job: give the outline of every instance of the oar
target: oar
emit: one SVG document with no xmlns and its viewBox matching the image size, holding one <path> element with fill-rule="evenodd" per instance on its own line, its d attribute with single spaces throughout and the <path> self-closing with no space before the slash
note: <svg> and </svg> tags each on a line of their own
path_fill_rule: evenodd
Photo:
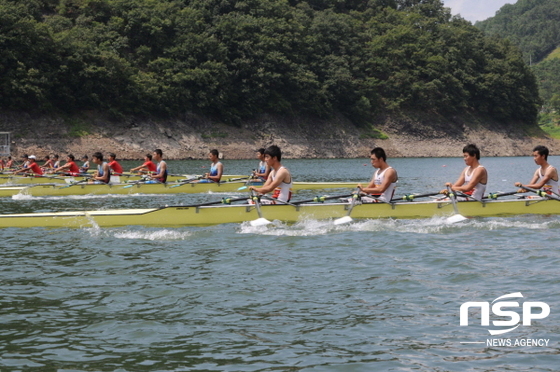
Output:
<svg viewBox="0 0 560 372">
<path fill-rule="evenodd" d="M 232 203 L 232 202 L 241 201 L 247 201 L 247 197 L 242 197 L 244 198 L 237 198 L 233 199 L 229 198 L 223 198 L 219 201 L 203 203 L 190 205 L 182 206 L 184 205 L 179 206 L 182 208 L 185 207 L 194 208 L 198 207 L 215 205 L 220 204 L 224 204 L 228 205 Z"/>
<path fill-rule="evenodd" d="M 129 184 L 129 185 L 124 186 L 123 189 L 131 188 L 136 185 L 141 183 L 145 183 L 147 180 L 147 178 L 144 178 L 144 175 L 142 178 Z"/>
<path fill-rule="evenodd" d="M 327 200 L 337 199 L 344 198 L 352 197 L 353 194 L 343 194 L 345 195 L 329 196 L 317 196 L 312 199 L 310 199 L 299 201 L 294 202 L 293 204 L 297 206 L 306 203 L 322 203 Z"/>
<path fill-rule="evenodd" d="M 194 181 L 201 179 L 203 177 L 199 176 L 201 177 L 197 177 L 189 179 L 178 181 L 179 183 L 175 185 L 170 186 L 170 188 L 174 188 L 182 186 L 186 184 L 189 184 L 193 182 Z"/>
<path fill-rule="evenodd" d="M 517 191 L 505 192 L 490 193 L 486 196 L 482 198 L 485 199 L 492 199 L 494 200 L 499 198 L 500 197 L 505 196 L 514 195 L 519 193 L 518 189 Z"/>
<path fill-rule="evenodd" d="M 298 205 L 288 202 L 279 200 L 275 198 L 270 197 L 265 195 L 264 195 L 260 198 L 266 198 L 264 199 L 270 200 L 276 203 L 280 203 L 285 205 L 289 205 L 292 206 L 297 207 Z"/>
<path fill-rule="evenodd" d="M 227 182 L 237 181 L 244 180 L 248 179 L 248 177 L 241 177 L 237 178 L 231 178 L 227 179 Z"/>
<path fill-rule="evenodd" d="M 457 205 L 456 197 L 449 186 L 447 186 L 448 194 L 448 195 L 451 200 L 455 214 L 449 217 L 445 220 L 449 223 L 453 223 L 460 222 L 466 220 L 466 217 L 465 217 L 460 214 L 459 213 Z"/>
<path fill-rule="evenodd" d="M 442 193 L 440 192 L 432 192 L 434 193 L 420 194 L 406 194 L 400 199 L 394 198 L 396 199 L 392 199 L 392 201 L 397 201 L 401 200 L 408 201 L 414 201 L 414 199 L 419 198 L 428 197 L 438 195 Z"/>
<path fill-rule="evenodd" d="M 89 181 L 89 178 L 87 178 L 82 180 L 73 182 L 67 185 L 58 188 L 61 189 L 69 188 L 69 187 L 84 183 Z"/>
<path fill-rule="evenodd" d="M 248 176 L 244 186 L 238 188 L 237 190 L 239 191 L 247 189 L 249 185 L 251 182 L 252 178 L 252 174 Z"/>
<path fill-rule="evenodd" d="M 65 178 L 59 176 L 49 175 L 43 175 L 32 173 L 28 173 L 24 176 L 22 173 L 21 176 L 21 177 L 25 177 L 29 178 L 31 177 L 36 178 L 43 178 L 52 179 L 65 180 Z M 17 175 L 12 174 L 13 177 L 17 177 L 20 176 L 19 174 Z"/>
<path fill-rule="evenodd" d="M 263 217 L 259 198 L 253 190 L 252 189 L 251 196 L 251 197 L 255 205 L 259 218 L 250 222 L 250 225 L 254 227 L 258 227 L 267 225 L 271 223 L 272 222 L 268 220 Z"/>
<path fill-rule="evenodd" d="M 355 192 L 352 195 L 352 200 L 346 216 L 334 220 L 334 225 L 339 225 L 349 223 L 353 221 L 353 220 L 350 216 L 353 209 L 359 196 L 360 189 L 356 188 Z"/>
<path fill-rule="evenodd" d="M 539 190 L 531 188 L 524 186 L 520 187 L 522 188 L 535 193 L 539 196 L 542 197 L 547 197 L 550 199 L 560 201 L 560 195 L 552 191 L 550 191 L 551 193 L 550 195 L 547 191 L 541 190 Z"/>
</svg>

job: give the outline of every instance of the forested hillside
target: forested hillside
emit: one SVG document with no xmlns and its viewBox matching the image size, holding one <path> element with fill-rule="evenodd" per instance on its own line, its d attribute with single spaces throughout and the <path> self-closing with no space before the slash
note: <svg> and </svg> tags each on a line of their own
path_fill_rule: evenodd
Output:
<svg viewBox="0 0 560 372">
<path fill-rule="evenodd" d="M 488 35 L 498 36 L 508 39 L 522 50 L 526 62 L 529 64 L 537 63 L 543 59 L 560 44 L 560 0 L 519 0 L 514 4 L 507 4 L 500 8 L 496 15 L 484 21 L 476 23 L 476 26 L 482 30 Z"/>
<path fill-rule="evenodd" d="M 0 108 L 6 110 L 28 110 L 77 112 L 90 109 L 107 111 L 116 116 L 132 114 L 171 116 L 186 112 L 192 112 L 235 123 L 262 113 L 326 117 L 341 112 L 357 124 L 367 123 L 372 114 L 394 110 L 418 110 L 446 115 L 468 112 L 500 120 L 535 122 L 539 103 L 536 81 L 515 45 L 498 38 L 489 37 L 465 20 L 452 17 L 440 0 L 243 0 L 0 0 Z"/>
<path fill-rule="evenodd" d="M 544 102 L 540 115 L 539 123 L 547 127 L 548 132 L 556 137 L 560 137 L 560 89 L 560 56 L 558 52 L 560 45 L 560 0 L 519 0 L 514 4 L 506 4 L 497 12 L 495 16 L 482 22 L 478 22 L 475 24 L 487 34 L 506 38 L 522 50 L 525 62 L 531 65 L 533 71 L 537 78 L 540 95 Z"/>
</svg>

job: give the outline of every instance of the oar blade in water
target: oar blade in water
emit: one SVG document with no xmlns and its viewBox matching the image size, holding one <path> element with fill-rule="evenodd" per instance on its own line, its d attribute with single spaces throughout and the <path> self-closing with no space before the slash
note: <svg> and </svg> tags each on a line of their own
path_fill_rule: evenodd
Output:
<svg viewBox="0 0 560 372">
<path fill-rule="evenodd" d="M 341 225 L 350 223 L 354 220 L 349 216 L 345 216 L 334 220 L 334 225 Z"/>
<path fill-rule="evenodd" d="M 251 226 L 255 227 L 259 227 L 267 225 L 272 223 L 272 222 L 262 217 L 255 220 L 252 220 L 250 223 Z"/>
<path fill-rule="evenodd" d="M 450 224 L 461 222 L 465 220 L 467 220 L 467 218 L 459 214 L 454 214 L 446 219 L 446 222 Z"/>
<path fill-rule="evenodd" d="M 457 205 L 456 195 L 452 191 L 450 186 L 447 186 L 448 196 L 451 200 L 454 212 L 454 216 L 453 214 L 452 216 L 447 218 L 447 223 L 455 223 L 460 222 L 466 220 L 466 217 L 463 216 L 459 213 Z"/>
</svg>

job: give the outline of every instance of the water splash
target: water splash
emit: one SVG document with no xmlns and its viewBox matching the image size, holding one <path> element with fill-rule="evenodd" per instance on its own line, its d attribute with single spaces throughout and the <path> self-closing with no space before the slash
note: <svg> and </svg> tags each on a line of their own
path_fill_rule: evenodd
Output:
<svg viewBox="0 0 560 372">
<path fill-rule="evenodd" d="M 445 234 L 454 232 L 478 230 L 492 230 L 518 228 L 535 230 L 560 228 L 560 219 L 554 217 L 544 221 L 535 221 L 534 219 L 521 217 L 517 219 L 509 218 L 474 218 L 458 223 L 447 223 L 447 217 L 438 216 L 427 219 L 416 219 L 412 220 L 400 219 L 380 219 L 358 220 L 348 224 L 340 225 L 334 225 L 333 220 L 322 220 L 306 219 L 293 224 L 287 224 L 275 220 L 271 225 L 263 227 L 253 227 L 247 222 L 241 224 L 238 233 L 243 234 L 251 234 L 281 236 L 307 236 L 333 234 L 341 232 L 390 232 L 428 234 Z"/>
<path fill-rule="evenodd" d="M 113 237 L 120 239 L 144 240 L 157 241 L 171 241 L 182 240 L 186 239 L 192 235 L 190 232 L 165 229 L 161 230 L 153 231 L 137 231 L 129 230 L 114 232 Z"/>
<path fill-rule="evenodd" d="M 85 227 L 83 230 L 88 233 L 91 237 L 98 238 L 110 238 L 136 240 L 161 241 L 175 241 L 187 239 L 192 236 L 192 232 L 188 231 L 171 229 L 145 230 L 147 229 L 140 230 L 126 229 L 125 230 L 119 229 L 103 229 L 96 225 L 91 227 Z"/>
</svg>

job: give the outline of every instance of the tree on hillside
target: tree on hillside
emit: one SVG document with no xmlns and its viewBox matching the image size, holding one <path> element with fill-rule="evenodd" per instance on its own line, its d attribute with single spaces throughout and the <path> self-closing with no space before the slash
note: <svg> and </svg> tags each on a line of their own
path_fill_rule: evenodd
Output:
<svg viewBox="0 0 560 372">
<path fill-rule="evenodd" d="M 72 110 L 99 109 L 118 115 L 126 114 L 175 115 L 190 111 L 234 122 L 263 113 L 327 117 L 340 112 L 358 124 L 367 124 L 372 115 L 389 110 L 423 110 L 446 115 L 468 111 L 504 120 L 535 122 L 539 100 L 534 78 L 515 47 L 503 40 L 487 37 L 468 22 L 451 16 L 440 0 L 326 0 L 0 0 L 0 108 L 15 110 Z"/>
<path fill-rule="evenodd" d="M 560 0 L 519 0 L 514 4 L 506 4 L 497 12 L 495 16 L 481 22 L 477 22 L 476 26 L 482 30 L 488 35 L 493 35 L 508 39 L 522 50 L 526 63 L 535 63 L 540 61 L 560 44 Z"/>
</svg>

